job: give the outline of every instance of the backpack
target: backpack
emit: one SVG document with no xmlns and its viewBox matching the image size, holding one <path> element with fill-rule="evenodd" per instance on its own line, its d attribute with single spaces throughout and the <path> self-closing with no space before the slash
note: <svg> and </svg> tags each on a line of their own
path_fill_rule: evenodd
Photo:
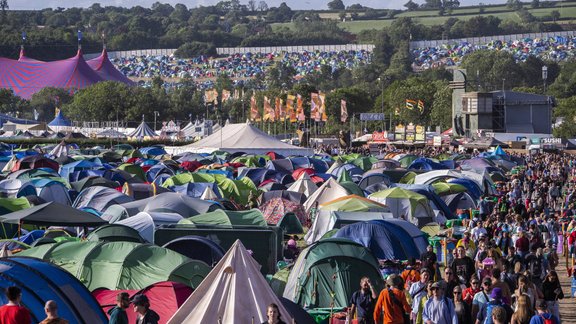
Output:
<svg viewBox="0 0 576 324">
<path fill-rule="evenodd" d="M 483 323 L 486 324 L 493 324 L 492 317 L 492 312 L 494 308 L 494 307 L 501 306 L 501 304 L 497 304 L 492 302 L 488 302 L 487 304 L 486 311 L 486 316 Z"/>
<path fill-rule="evenodd" d="M 554 321 L 552 319 L 552 315 L 550 318 L 546 318 L 542 315 L 540 315 L 538 316 L 542 319 L 543 323 L 544 324 L 554 324 Z"/>
</svg>

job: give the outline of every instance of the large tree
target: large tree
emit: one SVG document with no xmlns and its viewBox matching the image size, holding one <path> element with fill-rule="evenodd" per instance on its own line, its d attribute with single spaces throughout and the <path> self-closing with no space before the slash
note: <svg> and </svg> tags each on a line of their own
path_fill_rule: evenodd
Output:
<svg viewBox="0 0 576 324">
<path fill-rule="evenodd" d="M 345 8 L 345 6 L 342 0 L 333 0 L 329 2 L 328 1 L 327 7 L 328 5 L 328 9 L 333 10 L 344 10 Z"/>
</svg>

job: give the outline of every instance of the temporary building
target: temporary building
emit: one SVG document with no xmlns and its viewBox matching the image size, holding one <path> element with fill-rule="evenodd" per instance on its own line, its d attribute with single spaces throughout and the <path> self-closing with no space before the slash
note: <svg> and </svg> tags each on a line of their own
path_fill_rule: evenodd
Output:
<svg viewBox="0 0 576 324">
<path fill-rule="evenodd" d="M 371 194 L 369 198 L 384 204 L 389 207 L 391 212 L 394 216 L 394 218 L 404 219 L 409 221 L 420 227 L 434 220 L 434 213 L 432 210 L 426 197 L 420 194 L 404 189 L 397 187 L 392 188 Z"/>
<path fill-rule="evenodd" d="M 36 324 L 46 318 L 44 307 L 46 301 L 53 300 L 58 304 L 58 315 L 65 319 L 71 324 L 96 323 L 107 323 L 107 318 L 100 308 L 98 303 L 83 284 L 69 273 L 61 268 L 51 263 L 37 259 L 18 256 L 0 259 L 0 289 L 4 289 L 14 285 L 22 289 L 22 305 L 30 310 L 32 322 Z M 8 301 L 5 294 L 1 294 L 0 301 L 5 305 Z"/>
<path fill-rule="evenodd" d="M 62 131 L 67 131 L 71 130 L 72 126 L 72 123 L 66 118 L 64 116 L 61 110 L 60 110 L 53 120 L 48 124 L 53 130 L 57 132 Z"/>
<path fill-rule="evenodd" d="M 194 288 L 202 281 L 211 268 L 201 261 L 192 260 L 180 254 L 164 248 L 148 244 L 142 244 L 131 242 L 100 242 L 88 241 L 86 242 L 62 242 L 42 245 L 20 252 L 20 255 L 29 256 L 49 261 L 62 267 L 84 283 L 89 290 L 93 290 L 97 288 L 120 289 L 141 289 L 160 281 L 173 281 L 180 282 Z"/>
<path fill-rule="evenodd" d="M 407 260 L 410 258 L 418 259 L 425 251 L 428 244 L 425 234 L 414 225 L 406 221 L 394 219 L 388 219 L 384 220 L 374 220 L 363 222 L 354 223 L 343 227 L 336 232 L 333 238 L 345 238 L 361 244 L 369 249 L 377 259 L 398 260 Z"/>
<path fill-rule="evenodd" d="M 392 219 L 394 216 L 389 212 L 382 211 L 378 212 L 368 212 L 366 211 L 360 212 L 338 211 L 320 210 L 317 214 L 311 227 L 305 236 L 305 240 L 309 245 L 321 239 L 329 232 L 333 230 L 338 229 L 348 224 L 364 221 L 367 221 L 377 219 Z"/>
<path fill-rule="evenodd" d="M 371 252 L 365 247 L 355 242 L 344 239 L 326 239 L 317 242 L 301 251 L 290 273 L 283 293 L 284 297 L 302 306 L 313 308 L 345 307 L 349 305 L 349 298 L 357 289 L 361 278 L 367 276 L 371 281 L 376 291 L 380 291 L 384 286 L 383 280 L 379 270 L 378 262 Z"/>
<path fill-rule="evenodd" d="M 250 123 L 243 123 L 239 124 L 228 124 L 223 128 L 209 136 L 195 143 L 189 145 L 178 147 L 165 147 L 169 153 L 176 154 L 184 152 L 203 153 L 211 153 L 217 150 L 223 150 L 231 153 L 236 152 L 242 152 L 256 154 L 264 154 L 270 151 L 273 151 L 286 156 L 293 155 L 310 155 L 314 153 L 311 149 L 298 147 L 283 142 L 265 133 Z"/>
<path fill-rule="evenodd" d="M 97 299 L 105 313 L 116 306 L 116 296 L 121 292 L 127 292 L 131 298 L 138 294 L 142 294 L 147 296 L 154 310 L 160 316 L 159 324 L 165 324 L 168 320 L 179 308 L 183 304 L 193 291 L 190 287 L 176 282 L 165 281 L 153 284 L 141 290 L 119 290 L 97 289 L 92 292 L 93 296 Z M 128 323 L 137 323 L 137 313 L 127 309 L 126 314 L 128 318 Z"/>
<path fill-rule="evenodd" d="M 214 268 L 206 278 L 168 322 L 173 324 L 204 323 L 261 323 L 266 321 L 266 307 L 271 303 L 278 305 L 281 317 L 291 323 L 291 316 L 274 293 L 260 272 L 260 266 L 248 252 L 241 242 L 237 240 L 223 258 Z"/>
<path fill-rule="evenodd" d="M 348 191 L 334 180 L 333 178 L 330 178 L 312 194 L 311 194 L 303 205 L 308 214 L 312 208 L 333 200 L 337 198 L 343 197 L 349 195 Z"/>
</svg>

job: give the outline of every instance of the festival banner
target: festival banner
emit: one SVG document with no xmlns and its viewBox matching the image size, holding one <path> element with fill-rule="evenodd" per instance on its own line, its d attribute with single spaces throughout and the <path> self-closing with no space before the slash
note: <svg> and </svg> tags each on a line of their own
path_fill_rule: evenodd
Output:
<svg viewBox="0 0 576 324">
<path fill-rule="evenodd" d="M 251 99 L 250 100 L 250 108 L 251 112 L 250 116 L 252 121 L 254 121 L 259 122 L 261 119 L 260 113 L 257 106 L 255 95 L 252 95 Z"/>
<path fill-rule="evenodd" d="M 303 107 L 303 103 L 302 96 L 298 94 L 297 97 L 297 112 L 296 110 L 297 120 L 300 121 L 305 121 L 306 118 Z"/>
<path fill-rule="evenodd" d="M 415 140 L 418 141 L 425 141 L 426 137 L 425 134 L 425 130 L 424 126 L 420 125 L 416 125 L 416 129 Z"/>
<path fill-rule="evenodd" d="M 416 105 L 417 105 L 417 101 L 415 100 L 410 99 L 406 99 L 406 105 L 406 109 L 413 110 Z"/>
<path fill-rule="evenodd" d="M 405 133 L 406 129 L 404 125 L 400 124 L 396 126 L 394 132 L 394 139 L 398 141 L 403 141 L 405 138 Z"/>
<path fill-rule="evenodd" d="M 264 113 L 263 120 L 265 121 L 269 121 L 274 122 L 276 119 L 275 113 L 273 108 L 272 108 L 270 99 L 266 96 L 264 96 Z"/>
<path fill-rule="evenodd" d="M 416 127 L 414 124 L 410 123 L 406 126 L 406 136 L 405 140 L 408 141 L 412 142 L 415 141 Z"/>
<path fill-rule="evenodd" d="M 319 97 L 320 103 L 319 114 L 322 122 L 323 121 L 327 121 L 326 107 L 325 103 L 325 99 L 326 95 L 323 93 L 319 93 Z"/>
<path fill-rule="evenodd" d="M 223 89 L 222 92 L 222 99 L 221 99 L 223 103 L 229 100 L 231 96 L 231 92 L 227 90 Z"/>
<path fill-rule="evenodd" d="M 347 108 L 347 104 L 346 100 L 342 99 L 341 102 L 341 122 L 344 123 L 347 121 L 348 115 Z"/>
<path fill-rule="evenodd" d="M 286 106 L 286 117 L 290 119 L 288 120 L 292 123 L 297 121 L 296 114 L 294 107 L 294 100 L 297 98 L 293 95 L 287 95 Z"/>
</svg>

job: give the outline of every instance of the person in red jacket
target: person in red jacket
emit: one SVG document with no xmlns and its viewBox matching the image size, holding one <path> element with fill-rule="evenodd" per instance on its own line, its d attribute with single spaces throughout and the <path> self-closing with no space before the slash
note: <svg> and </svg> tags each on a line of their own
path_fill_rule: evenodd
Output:
<svg viewBox="0 0 576 324">
<path fill-rule="evenodd" d="M 31 323 L 31 317 L 30 313 L 28 309 L 20 305 L 22 296 L 22 292 L 20 288 L 15 286 L 11 286 L 6 289 L 6 295 L 9 302 L 5 305 L 0 308 L 0 323 L 5 324 L 27 324 Z"/>
</svg>

